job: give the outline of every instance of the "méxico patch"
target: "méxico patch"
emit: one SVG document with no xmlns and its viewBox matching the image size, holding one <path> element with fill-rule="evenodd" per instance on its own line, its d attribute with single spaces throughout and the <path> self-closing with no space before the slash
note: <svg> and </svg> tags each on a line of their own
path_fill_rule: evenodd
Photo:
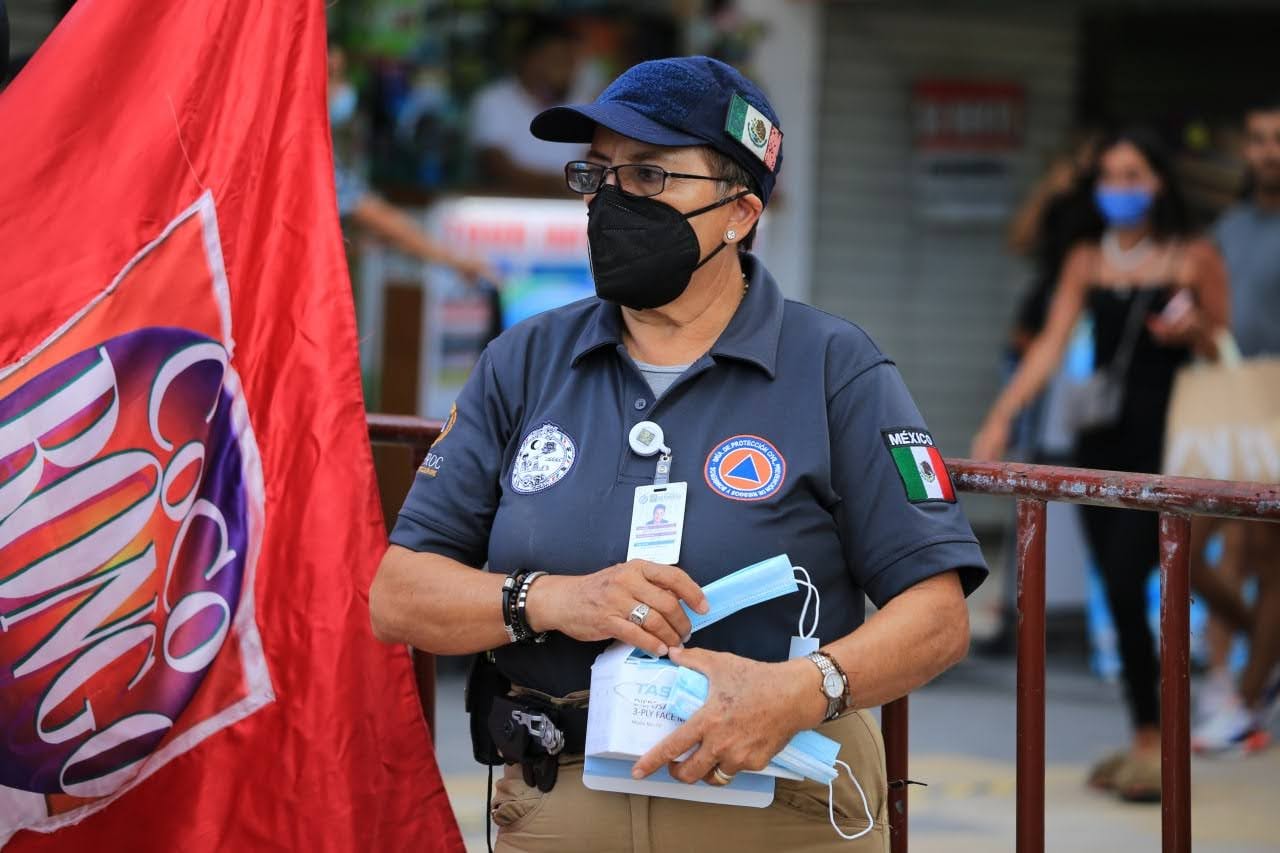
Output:
<svg viewBox="0 0 1280 853">
<path fill-rule="evenodd" d="M 725 132 L 762 161 L 770 171 L 776 171 L 778 156 L 782 140 L 782 132 L 762 113 L 749 103 L 739 94 L 735 93 L 732 98 L 726 118 Z"/>
<path fill-rule="evenodd" d="M 937 501 L 955 503 L 955 493 L 943 460 L 929 432 L 912 428 L 899 428 L 882 432 L 886 446 L 902 480 L 909 502 L 916 503 Z"/>
</svg>

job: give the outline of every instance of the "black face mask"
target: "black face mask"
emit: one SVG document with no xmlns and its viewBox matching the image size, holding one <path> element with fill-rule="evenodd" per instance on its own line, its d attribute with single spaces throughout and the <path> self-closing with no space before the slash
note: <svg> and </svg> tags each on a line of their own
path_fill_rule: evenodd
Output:
<svg viewBox="0 0 1280 853">
<path fill-rule="evenodd" d="M 642 198 L 626 195 L 611 185 L 603 185 L 588 206 L 588 240 L 591 269 L 598 297 L 636 310 L 655 308 L 673 302 L 687 289 L 693 273 L 728 245 L 723 241 L 704 258 L 699 259 L 700 245 L 688 219 L 725 205 L 747 194 L 746 190 L 686 214 L 652 198 Z"/>
</svg>

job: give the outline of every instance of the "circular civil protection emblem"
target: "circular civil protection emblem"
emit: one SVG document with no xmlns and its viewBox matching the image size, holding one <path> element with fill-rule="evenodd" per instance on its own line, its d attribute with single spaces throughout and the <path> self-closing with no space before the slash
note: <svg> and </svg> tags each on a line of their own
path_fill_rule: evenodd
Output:
<svg viewBox="0 0 1280 853">
<path fill-rule="evenodd" d="M 556 484 L 571 470 L 576 457 L 576 446 L 570 436 L 553 423 L 545 423 L 526 435 L 519 446 L 511 473 L 511 486 L 517 493 L 530 494 L 544 490 Z"/>
<path fill-rule="evenodd" d="M 705 478 L 708 486 L 724 497 L 734 500 L 749 501 L 763 500 L 777 493 L 785 480 L 786 466 L 784 458 L 770 442 L 754 435 L 737 435 L 721 442 L 708 455 L 705 466 Z"/>
</svg>

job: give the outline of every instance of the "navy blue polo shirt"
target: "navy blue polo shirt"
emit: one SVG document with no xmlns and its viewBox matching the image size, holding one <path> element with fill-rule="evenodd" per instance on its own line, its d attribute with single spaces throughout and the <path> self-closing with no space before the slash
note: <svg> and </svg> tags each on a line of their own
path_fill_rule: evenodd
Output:
<svg viewBox="0 0 1280 853">
<path fill-rule="evenodd" d="M 580 576 L 625 561 L 635 486 L 652 484 L 656 458 L 636 456 L 627 443 L 629 429 L 643 419 L 659 423 L 673 452 L 671 481 L 689 483 L 680 566 L 700 585 L 780 552 L 807 569 L 821 593 L 819 636 L 823 644 L 849 633 L 864 620 L 864 593 L 878 606 L 929 576 L 958 568 L 966 595 L 978 586 L 987 572 L 978 544 L 954 497 L 930 435 L 895 366 L 857 325 L 786 299 L 760 262 L 742 256 L 750 286 L 728 327 L 708 353 L 693 363 L 661 397 L 656 398 L 623 345 L 620 309 L 595 297 L 535 316 L 510 329 L 488 346 L 462 391 L 444 431 L 420 469 L 391 536 L 392 543 L 505 574 L 521 568 Z M 690 644 L 766 661 L 786 659 L 804 599 L 802 591 L 752 608 L 696 633 Z M 607 643 L 583 643 L 553 633 L 544 645 L 505 646 L 495 652 L 499 667 L 516 683 L 560 696 L 589 686 L 589 666 Z"/>
</svg>

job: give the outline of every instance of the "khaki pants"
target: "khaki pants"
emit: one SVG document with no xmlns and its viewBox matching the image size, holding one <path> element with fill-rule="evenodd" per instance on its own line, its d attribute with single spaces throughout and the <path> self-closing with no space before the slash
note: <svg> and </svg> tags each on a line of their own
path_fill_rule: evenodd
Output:
<svg viewBox="0 0 1280 853">
<path fill-rule="evenodd" d="M 492 817 L 498 829 L 496 850 L 510 853 L 701 853 L 712 850 L 883 853 L 889 849 L 887 822 L 885 760 L 882 737 L 873 717 L 864 710 L 823 725 L 819 731 L 841 743 L 840 759 L 849 764 L 862 787 L 876 823 L 874 830 L 856 841 L 840 839 L 828 820 L 827 787 L 810 781 L 777 780 L 773 803 L 765 809 L 729 806 L 589 790 L 582 784 L 582 756 L 567 757 L 561 762 L 556 787 L 547 794 L 524 784 L 519 766 L 506 767 L 502 778 L 495 783 Z M 833 789 L 836 823 L 848 835 L 864 829 L 867 823 L 862 800 L 842 768 Z"/>
</svg>

